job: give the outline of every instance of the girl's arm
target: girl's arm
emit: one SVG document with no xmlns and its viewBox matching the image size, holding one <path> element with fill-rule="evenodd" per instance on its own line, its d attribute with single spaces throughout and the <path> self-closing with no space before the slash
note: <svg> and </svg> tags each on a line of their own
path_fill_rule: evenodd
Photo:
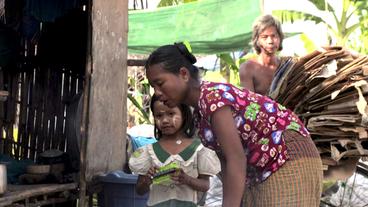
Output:
<svg viewBox="0 0 368 207">
<path fill-rule="evenodd" d="M 136 186 L 136 190 L 137 194 L 142 195 L 146 194 L 150 189 L 150 185 L 152 184 L 152 177 L 154 174 L 157 168 L 151 167 L 147 173 L 146 175 L 139 175 L 138 178 Z"/>
<path fill-rule="evenodd" d="M 220 108 L 212 114 L 211 125 L 218 142 L 221 148 L 223 162 L 221 162 L 223 173 L 223 179 L 222 177 L 223 185 L 223 207 L 229 207 L 240 206 L 240 205 L 245 187 L 246 171 L 246 157 L 236 126 L 235 122 L 233 118 L 232 113 L 230 106 L 225 106 Z"/>
<path fill-rule="evenodd" d="M 148 176 L 144 175 L 139 175 L 138 178 L 137 182 L 136 189 L 137 194 L 142 195 L 146 194 L 149 190 L 150 189 L 149 187 L 152 182 L 151 180 Z"/>
<path fill-rule="evenodd" d="M 176 172 L 171 175 L 171 178 L 175 183 L 180 184 L 184 184 L 189 186 L 194 190 L 198 191 L 205 192 L 209 189 L 209 175 L 204 175 L 200 174 L 197 179 L 188 175 L 181 169 L 179 170 L 181 171 Z"/>
</svg>

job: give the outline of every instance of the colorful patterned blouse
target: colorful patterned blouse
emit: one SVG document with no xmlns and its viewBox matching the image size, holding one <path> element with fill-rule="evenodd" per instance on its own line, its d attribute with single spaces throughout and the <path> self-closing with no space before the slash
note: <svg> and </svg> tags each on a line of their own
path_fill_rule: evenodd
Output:
<svg viewBox="0 0 368 207">
<path fill-rule="evenodd" d="M 245 89 L 241 90 L 230 84 L 222 83 L 202 82 L 199 103 L 199 109 L 196 114 L 196 122 L 201 140 L 204 145 L 216 151 L 220 150 L 219 146 L 213 133 L 210 123 L 211 114 L 223 106 L 231 106 L 235 123 L 247 156 L 247 184 L 250 185 L 264 181 L 274 172 L 278 170 L 285 162 L 288 158 L 287 151 L 282 134 L 286 129 L 290 129 L 300 132 L 303 136 L 307 136 L 308 132 L 302 123 L 293 112 L 266 96 L 263 96 Z"/>
</svg>

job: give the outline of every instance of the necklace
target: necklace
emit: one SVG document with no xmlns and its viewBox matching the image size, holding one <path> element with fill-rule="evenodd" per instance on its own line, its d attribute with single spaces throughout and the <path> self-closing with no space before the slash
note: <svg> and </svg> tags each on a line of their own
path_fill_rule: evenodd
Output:
<svg viewBox="0 0 368 207">
<path fill-rule="evenodd" d="M 178 145 L 182 144 L 182 140 L 181 139 L 177 139 L 175 143 Z"/>
</svg>

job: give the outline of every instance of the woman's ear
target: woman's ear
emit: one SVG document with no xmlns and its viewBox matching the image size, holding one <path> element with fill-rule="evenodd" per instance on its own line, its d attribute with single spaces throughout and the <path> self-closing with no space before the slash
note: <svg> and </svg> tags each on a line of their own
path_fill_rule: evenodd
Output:
<svg viewBox="0 0 368 207">
<path fill-rule="evenodd" d="M 179 76 L 183 78 L 185 81 L 189 81 L 190 79 L 190 74 L 189 70 L 185 67 L 181 67 L 179 70 Z"/>
</svg>

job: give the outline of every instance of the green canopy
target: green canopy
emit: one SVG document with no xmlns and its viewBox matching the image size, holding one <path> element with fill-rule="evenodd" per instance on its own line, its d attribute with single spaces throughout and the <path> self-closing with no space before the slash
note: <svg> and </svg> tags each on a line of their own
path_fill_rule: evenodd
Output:
<svg viewBox="0 0 368 207">
<path fill-rule="evenodd" d="M 160 8 L 153 10 L 129 11 L 129 22 L 128 45 L 129 53 L 136 54 L 148 54 L 158 47 L 167 44 L 183 41 L 189 41 L 193 49 L 193 53 L 200 54 L 215 54 L 233 51 L 241 50 L 248 46 L 251 39 L 252 25 L 255 19 L 261 14 L 260 9 L 260 0 L 201 0 L 176 6 Z"/>
</svg>

